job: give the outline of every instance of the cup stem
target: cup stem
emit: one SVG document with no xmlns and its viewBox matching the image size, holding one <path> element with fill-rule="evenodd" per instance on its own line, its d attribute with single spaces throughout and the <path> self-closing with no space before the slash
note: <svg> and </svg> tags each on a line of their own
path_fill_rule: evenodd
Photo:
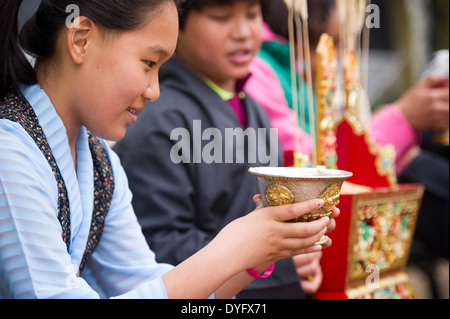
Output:
<svg viewBox="0 0 450 319">
<path fill-rule="evenodd" d="M 325 235 L 323 236 L 322 236 L 320 240 L 315 244 L 317 245 L 322 245 L 328 242 L 329 241 L 329 237 Z"/>
</svg>

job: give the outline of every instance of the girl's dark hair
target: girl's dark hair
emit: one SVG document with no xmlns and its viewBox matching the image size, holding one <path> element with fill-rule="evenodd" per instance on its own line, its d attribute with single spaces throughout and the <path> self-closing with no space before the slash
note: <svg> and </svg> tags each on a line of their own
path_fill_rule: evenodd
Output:
<svg viewBox="0 0 450 319">
<path fill-rule="evenodd" d="M 42 0 L 37 12 L 25 25 L 19 35 L 18 26 L 18 13 L 22 0 L 3 0 L 0 15 L 0 41 L 2 45 L 0 49 L 0 97 L 4 96 L 10 87 L 17 88 L 19 83 L 28 84 L 37 84 L 37 78 L 34 70 L 23 53 L 22 49 L 39 62 L 53 56 L 57 37 L 61 29 L 66 25 L 66 21 L 73 12 L 69 9 L 75 6 L 80 10 L 80 15 L 91 19 L 105 30 L 110 30 L 119 32 L 137 29 L 143 26 L 144 20 L 150 11 L 157 10 L 163 3 L 174 2 L 178 5 L 179 0 Z"/>
<path fill-rule="evenodd" d="M 189 14 L 193 10 L 200 11 L 206 7 L 211 6 L 223 6 L 232 4 L 239 1 L 245 2 L 253 2 L 257 3 L 261 0 L 185 0 L 180 2 L 180 20 L 179 22 L 180 30 L 184 30 L 185 22 Z"/>
<path fill-rule="evenodd" d="M 309 36 L 311 48 L 316 47 L 322 34 L 326 32 L 327 24 L 331 15 L 336 8 L 336 4 L 335 0 L 308 0 L 308 11 L 309 17 L 308 21 L 309 27 Z M 263 18 L 273 32 L 286 38 L 289 38 L 288 21 L 288 10 L 283 0 L 262 0 L 262 8 Z"/>
</svg>

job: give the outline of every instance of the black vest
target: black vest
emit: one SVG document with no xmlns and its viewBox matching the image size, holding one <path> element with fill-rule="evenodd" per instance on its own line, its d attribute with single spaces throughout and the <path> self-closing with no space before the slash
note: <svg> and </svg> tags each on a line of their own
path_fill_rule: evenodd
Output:
<svg viewBox="0 0 450 319">
<path fill-rule="evenodd" d="M 66 244 L 68 250 L 70 243 L 70 209 L 68 196 L 66 187 L 63 179 L 41 126 L 33 109 L 23 95 L 12 89 L 0 102 L 0 119 L 6 119 L 20 124 L 32 138 L 48 162 L 52 170 L 56 180 L 58 188 L 58 219 L 62 228 L 62 239 Z M 86 247 L 81 263 L 79 267 L 78 276 L 80 276 L 85 268 L 87 263 L 98 244 L 101 238 L 103 232 L 105 219 L 109 210 L 114 190 L 114 178 L 112 168 L 106 151 L 99 139 L 88 131 L 89 145 L 93 161 L 94 169 L 94 204 L 90 230 Z"/>
</svg>

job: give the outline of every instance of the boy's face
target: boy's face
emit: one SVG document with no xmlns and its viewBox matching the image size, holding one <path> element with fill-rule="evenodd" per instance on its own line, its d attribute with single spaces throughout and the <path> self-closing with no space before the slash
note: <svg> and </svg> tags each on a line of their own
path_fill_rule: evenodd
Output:
<svg viewBox="0 0 450 319">
<path fill-rule="evenodd" d="M 253 1 L 236 1 L 231 4 L 222 6 L 208 6 L 200 11 L 192 10 L 189 14 L 184 29 L 180 31 L 177 55 L 179 59 L 199 75 L 212 81 L 226 90 L 235 91 L 235 81 L 247 76 L 249 64 L 260 48 L 263 21 L 261 11 L 260 0 Z"/>
</svg>

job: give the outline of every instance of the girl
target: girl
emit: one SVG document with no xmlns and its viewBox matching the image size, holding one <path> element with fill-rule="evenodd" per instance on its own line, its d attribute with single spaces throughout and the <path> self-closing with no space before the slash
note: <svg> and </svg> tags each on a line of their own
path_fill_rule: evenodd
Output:
<svg viewBox="0 0 450 319">
<path fill-rule="evenodd" d="M 117 157 L 102 139 L 118 140 L 123 137 L 127 126 L 136 121 L 136 114 L 144 108 L 145 101 L 154 101 L 159 98 L 158 69 L 174 53 L 178 31 L 178 14 L 176 0 L 129 0 L 123 1 L 93 0 L 43 0 L 36 13 L 20 33 L 20 47 L 17 35 L 17 14 L 22 1 L 5 0 L 0 17 L 0 75 L 0 298 L 206 298 L 214 294 L 219 298 L 231 298 L 254 278 L 248 274 L 260 274 L 277 260 L 301 253 L 316 251 L 323 248 L 314 244 L 328 230 L 335 228 L 334 220 L 325 219 L 309 224 L 288 224 L 281 222 L 313 210 L 324 203 L 318 200 L 280 208 L 261 209 L 227 225 L 208 246 L 177 267 L 157 263 L 143 236 L 134 214 L 126 177 Z M 69 6 L 80 9 L 80 15 L 71 23 L 66 12 Z M 37 60 L 33 69 L 22 54 L 21 47 Z"/>
</svg>

